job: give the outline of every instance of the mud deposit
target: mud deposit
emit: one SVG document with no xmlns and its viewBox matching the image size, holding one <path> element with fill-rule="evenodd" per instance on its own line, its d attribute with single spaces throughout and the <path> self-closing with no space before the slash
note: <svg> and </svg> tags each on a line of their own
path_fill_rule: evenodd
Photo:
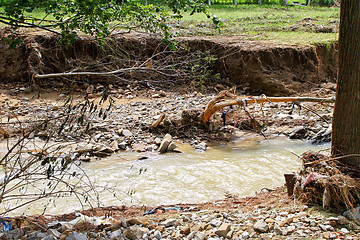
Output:
<svg viewBox="0 0 360 240">
<path fill-rule="evenodd" d="M 17 49 L 10 49 L 4 40 L 0 41 L 0 82 L 22 81 L 27 83 L 34 82 L 41 85 L 62 86 L 63 82 L 77 82 L 76 88 L 86 83 L 102 82 L 118 84 L 140 83 L 141 86 L 173 87 L 181 84 L 195 88 L 212 89 L 217 84 L 222 83 L 215 90 L 222 90 L 221 88 L 235 85 L 241 92 L 249 94 L 265 94 L 271 96 L 284 96 L 296 93 L 306 92 L 322 83 L 335 82 L 337 62 L 337 50 L 335 45 L 299 46 L 280 45 L 269 42 L 242 41 L 241 37 L 191 38 L 178 38 L 180 51 L 174 52 L 168 49 L 166 45 L 161 44 L 161 39 L 153 36 L 128 34 L 106 40 L 103 48 L 99 48 L 97 42 L 85 39 L 81 39 L 66 47 L 58 43 L 58 37 L 44 33 L 23 33 L 20 37 L 24 40 Z M 139 68 L 111 75 L 58 77 L 42 79 L 36 78 L 34 74 L 45 74 L 69 72 L 107 72 L 117 70 L 123 68 Z M 1 37 L 10 36 L 6 29 L 2 29 L 0 33 Z M 169 69 L 176 69 L 175 73 Z"/>
</svg>

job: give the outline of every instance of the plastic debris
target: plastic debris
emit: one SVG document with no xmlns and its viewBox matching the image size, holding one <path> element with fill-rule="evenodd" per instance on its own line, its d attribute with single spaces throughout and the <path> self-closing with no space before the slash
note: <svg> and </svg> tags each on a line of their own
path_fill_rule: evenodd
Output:
<svg viewBox="0 0 360 240">
<path fill-rule="evenodd" d="M 11 222 L 11 221 L 7 221 L 3 219 L 8 219 L 10 220 L 10 218 L 6 217 L 4 218 L 3 217 L 0 221 L 0 222 L 2 225 L 2 229 L 5 233 L 6 232 L 10 231 L 12 227 Z"/>
</svg>

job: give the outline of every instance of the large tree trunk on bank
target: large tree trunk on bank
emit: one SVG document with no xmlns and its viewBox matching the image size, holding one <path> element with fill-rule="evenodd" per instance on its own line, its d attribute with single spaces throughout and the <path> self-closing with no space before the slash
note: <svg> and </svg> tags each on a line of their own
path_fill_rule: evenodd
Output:
<svg viewBox="0 0 360 240">
<path fill-rule="evenodd" d="M 360 0 L 341 0 L 339 46 L 339 69 L 338 74 L 336 98 L 333 123 L 332 148 L 332 155 L 336 156 L 354 154 L 360 154 Z M 351 157 L 343 160 L 348 164 L 358 167 L 360 167 L 360 157 Z"/>
</svg>

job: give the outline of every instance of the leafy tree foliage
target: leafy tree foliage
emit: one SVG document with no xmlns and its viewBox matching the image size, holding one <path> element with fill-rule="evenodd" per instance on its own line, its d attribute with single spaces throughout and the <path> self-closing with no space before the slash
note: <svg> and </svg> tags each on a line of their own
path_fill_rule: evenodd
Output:
<svg viewBox="0 0 360 240">
<path fill-rule="evenodd" d="M 218 19 L 210 14 L 201 0 L 165 0 L 161 5 L 150 4 L 146 5 L 129 0 L 0 0 L 0 22 L 10 26 L 14 29 L 22 27 L 31 28 L 38 28 L 60 34 L 67 39 L 73 39 L 80 32 L 88 34 L 101 40 L 110 35 L 115 33 L 118 28 L 130 30 L 134 29 L 152 31 L 150 32 L 163 31 L 165 39 L 170 39 L 172 35 L 168 24 L 167 23 L 169 19 L 180 19 L 186 11 L 191 14 L 198 13 L 204 13 L 209 19 L 210 17 L 217 28 L 220 24 Z"/>
</svg>

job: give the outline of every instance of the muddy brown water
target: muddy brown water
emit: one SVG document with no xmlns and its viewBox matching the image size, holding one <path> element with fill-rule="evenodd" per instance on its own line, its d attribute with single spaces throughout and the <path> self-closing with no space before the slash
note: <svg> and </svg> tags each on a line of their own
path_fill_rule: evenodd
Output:
<svg viewBox="0 0 360 240">
<path fill-rule="evenodd" d="M 290 140 L 285 137 L 278 137 L 274 139 L 266 140 L 262 138 L 250 138 L 228 144 L 211 144 L 206 152 L 199 152 L 186 143 L 179 146 L 183 153 L 169 153 L 165 154 L 151 153 L 146 154 L 147 159 L 139 160 L 139 153 L 131 152 L 120 152 L 110 157 L 82 164 L 85 170 L 95 184 L 113 189 L 118 197 L 107 191 L 100 193 L 100 199 L 104 206 L 129 205 L 137 205 L 156 206 L 165 204 L 188 203 L 197 203 L 220 199 L 224 198 L 225 193 L 235 194 L 241 196 L 250 196 L 264 188 L 273 188 L 284 184 L 284 173 L 290 173 L 301 169 L 301 160 L 294 154 L 301 154 L 306 151 L 313 150 L 317 151 L 330 148 L 330 144 L 320 145 L 312 145 L 308 142 Z M 57 214 L 81 210 L 81 205 L 73 198 L 56 199 L 55 203 L 49 206 L 47 212 L 51 214 Z M 15 211 L 11 215 L 28 214 L 38 214 L 43 212 L 43 202 L 36 202 L 30 206 Z M 1 152 L 5 152 L 5 145 L 0 145 Z"/>
</svg>

